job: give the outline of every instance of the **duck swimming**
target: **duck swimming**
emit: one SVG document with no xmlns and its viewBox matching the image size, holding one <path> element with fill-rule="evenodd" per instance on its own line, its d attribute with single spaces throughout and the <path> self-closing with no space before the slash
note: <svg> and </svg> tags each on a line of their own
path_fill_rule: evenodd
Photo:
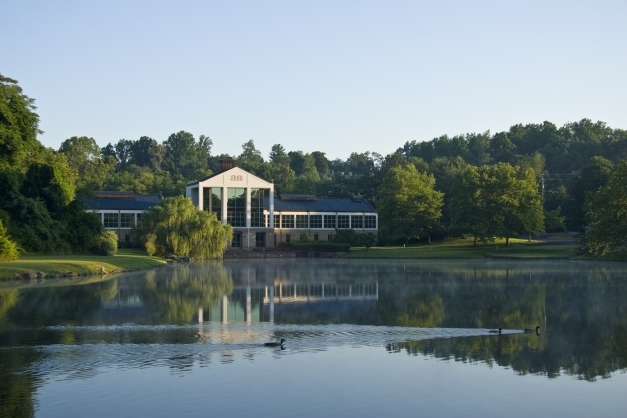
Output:
<svg viewBox="0 0 627 418">
<path fill-rule="evenodd" d="M 500 334 L 502 333 L 502 328 L 497 329 L 499 330 L 490 330 L 489 333 Z"/>
<path fill-rule="evenodd" d="M 524 333 L 534 333 L 539 334 L 540 332 L 540 326 L 538 326 L 534 329 L 529 329 L 525 328 L 524 331 Z"/>
<path fill-rule="evenodd" d="M 283 348 L 283 345 L 285 341 L 285 339 L 281 339 L 280 342 L 270 342 L 264 343 L 264 346 L 267 347 L 279 347 Z"/>
</svg>

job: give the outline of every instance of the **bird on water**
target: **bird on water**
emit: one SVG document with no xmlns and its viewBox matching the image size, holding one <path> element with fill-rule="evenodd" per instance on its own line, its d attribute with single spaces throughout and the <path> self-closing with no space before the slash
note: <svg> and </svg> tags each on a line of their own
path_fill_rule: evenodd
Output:
<svg viewBox="0 0 627 418">
<path fill-rule="evenodd" d="M 269 347 L 282 347 L 282 349 L 285 342 L 285 339 L 281 339 L 280 342 L 270 342 L 264 343 L 264 346 Z"/>
<path fill-rule="evenodd" d="M 489 333 L 500 334 L 502 333 L 502 328 L 498 328 L 498 330 L 490 330 Z"/>
<path fill-rule="evenodd" d="M 529 329 L 525 328 L 524 331 L 524 333 L 534 333 L 539 334 L 540 332 L 540 326 L 536 326 L 535 330 L 533 329 Z"/>
</svg>

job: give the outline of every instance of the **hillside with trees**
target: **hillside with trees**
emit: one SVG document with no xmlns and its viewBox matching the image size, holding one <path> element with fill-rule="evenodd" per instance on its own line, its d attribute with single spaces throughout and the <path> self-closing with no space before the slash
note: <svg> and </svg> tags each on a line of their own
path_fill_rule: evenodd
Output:
<svg viewBox="0 0 627 418">
<path fill-rule="evenodd" d="M 381 214 L 380 240 L 385 243 L 470 234 L 478 239 L 505 238 L 544 231 L 583 231 L 596 221 L 594 195 L 607 184 L 613 171 L 627 156 L 627 131 L 586 119 L 559 127 L 549 122 L 512 126 L 508 131 L 473 133 L 407 142 L 394 153 L 385 156 L 374 152 L 354 152 L 345 159 L 328 159 L 324 151 L 289 150 L 275 143 L 266 159 L 250 139 L 233 155 L 212 155 L 213 140 L 208 136 L 179 131 L 161 141 L 145 136 L 135 139 L 121 139 L 100 148 L 95 138 L 74 136 L 63 141 L 58 150 L 43 147 L 37 138 L 39 121 L 33 100 L 25 95 L 14 79 L 0 77 L 0 184 L 5 192 L 0 197 L 0 219 L 6 231 L 3 236 L 23 250 L 41 252 L 83 252 L 87 248 L 96 248 L 103 231 L 99 223 L 83 210 L 80 197 L 101 190 L 160 194 L 166 197 L 182 196 L 186 184 L 220 170 L 220 160 L 226 156 L 234 158 L 236 165 L 274 184 L 278 193 L 314 194 L 320 197 L 361 196 L 373 204 Z M 425 201 L 413 197 L 403 203 L 408 208 L 401 210 L 399 201 L 407 182 L 421 192 Z M 397 224 L 401 216 L 414 221 L 402 234 Z M 67 228 L 71 223 L 85 229 Z"/>
</svg>

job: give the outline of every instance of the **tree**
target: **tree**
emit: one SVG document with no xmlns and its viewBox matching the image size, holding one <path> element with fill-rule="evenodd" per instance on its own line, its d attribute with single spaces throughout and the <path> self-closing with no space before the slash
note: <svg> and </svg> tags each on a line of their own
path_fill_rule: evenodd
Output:
<svg viewBox="0 0 627 418">
<path fill-rule="evenodd" d="M 34 100 L 24 95 L 16 80 L 0 75 L 0 169 L 19 166 L 29 154 L 39 151 L 43 147 L 36 138 L 40 131 L 38 126 L 39 118 L 35 111 Z"/>
<path fill-rule="evenodd" d="M 81 137 L 72 137 L 62 142 L 59 152 L 67 158 L 68 165 L 77 173 L 77 188 L 80 192 L 99 190 L 110 175 L 115 169 L 116 161 L 112 156 L 101 158 L 101 150 L 93 138 L 83 136 Z"/>
<path fill-rule="evenodd" d="M 623 160 L 615 165 L 610 174 L 607 184 L 599 188 L 595 194 L 588 194 L 585 204 L 586 215 L 590 221 L 589 228 L 584 235 L 583 246 L 585 251 L 594 255 L 603 255 L 617 248 L 625 249 L 627 244 L 627 160 Z"/>
<path fill-rule="evenodd" d="M 316 168 L 318 172 L 321 176 L 326 176 L 329 172 L 329 162 L 324 152 L 315 151 L 310 154 L 314 159 Z"/>
<path fill-rule="evenodd" d="M 180 174 L 186 179 L 194 179 L 209 174 L 208 167 L 212 143 L 211 138 L 201 135 L 197 143 L 192 133 L 181 131 L 171 135 L 164 143 L 165 151 L 165 155 L 163 163 L 163 168 L 167 170 L 172 174 Z"/>
<path fill-rule="evenodd" d="M 411 164 L 405 167 L 394 167 L 390 169 L 383 182 L 380 194 L 381 200 L 379 211 L 382 222 L 382 233 L 392 239 L 403 239 L 406 245 L 411 238 L 421 238 L 429 235 L 437 224 L 437 220 L 441 215 L 441 209 L 443 202 L 443 194 L 434 189 L 435 181 L 433 176 L 418 172 Z"/>
<path fill-rule="evenodd" d="M 541 198 L 538 191 L 534 173 L 532 169 L 522 170 L 505 163 L 500 163 L 495 165 L 478 167 L 468 166 L 457 175 L 456 184 L 454 188 L 454 228 L 460 231 L 473 233 L 475 246 L 478 240 L 490 240 L 494 237 L 505 238 L 508 247 L 510 237 L 515 237 L 522 233 L 536 233 L 543 230 L 544 215 L 542 209 Z"/>
<path fill-rule="evenodd" d="M 133 142 L 131 146 L 131 154 L 130 163 L 142 167 L 148 167 L 155 171 L 161 171 L 166 149 L 155 140 L 147 136 L 143 136 L 138 140 Z"/>
<path fill-rule="evenodd" d="M 579 173 L 574 176 L 569 185 L 567 190 L 569 198 L 565 207 L 565 214 L 568 222 L 568 226 L 573 230 L 581 230 L 586 225 L 584 204 L 587 196 L 595 193 L 601 187 L 607 184 L 613 165 L 611 161 L 599 156 L 590 159 L 587 165 L 582 168 Z"/>
<path fill-rule="evenodd" d="M 10 261 L 19 258 L 19 246 L 13 241 L 9 238 L 7 231 L 0 219 L 0 261 Z"/>
<path fill-rule="evenodd" d="M 243 152 L 237 159 L 237 163 L 239 167 L 252 173 L 256 175 L 260 175 L 264 167 L 264 162 L 260 151 L 256 149 L 256 148 L 252 139 L 242 145 Z"/>
<path fill-rule="evenodd" d="M 148 210 L 145 214 L 141 233 L 148 253 L 153 254 L 166 255 L 171 254 L 181 257 L 191 257 L 199 259 L 222 258 L 228 244 L 232 240 L 233 234 L 231 225 L 224 225 L 216 218 L 215 214 L 204 211 L 200 211 L 193 204 L 190 199 L 182 196 L 178 196 L 165 199 L 156 206 Z"/>
</svg>

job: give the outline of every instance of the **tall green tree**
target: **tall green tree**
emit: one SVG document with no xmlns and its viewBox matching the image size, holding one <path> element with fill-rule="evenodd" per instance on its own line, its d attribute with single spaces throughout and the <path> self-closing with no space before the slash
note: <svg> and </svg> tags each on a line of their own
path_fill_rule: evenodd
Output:
<svg viewBox="0 0 627 418">
<path fill-rule="evenodd" d="M 587 216 L 590 221 L 589 227 L 584 237 L 584 250 L 595 255 L 603 255 L 617 248 L 627 249 L 627 160 L 623 160 L 617 163 L 611 171 L 607 184 L 599 188 L 597 193 L 587 195 L 585 206 Z"/>
<path fill-rule="evenodd" d="M 468 232 L 474 234 L 474 245 L 479 240 L 490 240 L 494 237 L 505 238 L 508 246 L 509 239 L 524 233 L 536 233 L 543 230 L 544 218 L 541 199 L 536 182 L 534 173 L 532 169 L 523 170 L 512 166 L 506 163 L 500 163 L 495 165 L 478 167 L 468 166 L 457 175 L 456 185 L 454 189 L 454 228 L 461 232 Z"/>
<path fill-rule="evenodd" d="M 429 236 L 437 225 L 443 202 L 443 194 L 434 189 L 435 181 L 433 176 L 418 172 L 412 164 L 405 167 L 398 166 L 390 169 L 384 179 L 380 194 L 379 215 L 381 219 L 381 228 L 384 235 L 392 239 L 402 239 L 407 245 L 409 239 Z"/>
<path fill-rule="evenodd" d="M 255 175 L 259 175 L 262 173 L 264 166 L 264 161 L 260 151 L 256 149 L 256 148 L 252 139 L 242 145 L 243 152 L 237 157 L 237 165 L 243 169 L 248 171 Z"/>
<path fill-rule="evenodd" d="M 233 236 L 232 227 L 217 220 L 215 214 L 204 211 L 200 211 L 193 204 L 190 199 L 182 196 L 178 196 L 164 199 L 161 203 L 147 211 L 144 216 L 142 234 L 147 252 L 151 254 L 156 253 L 160 255 L 172 254 L 181 257 L 193 257 L 198 259 L 221 258 Z"/>
<path fill-rule="evenodd" d="M 22 88 L 18 85 L 16 80 L 0 75 L 0 169 L 4 169 L 19 166 L 29 155 L 43 148 L 37 137 L 40 132 L 38 125 L 39 118 L 35 111 L 34 100 L 23 94 Z"/>
<path fill-rule="evenodd" d="M 163 168 L 167 170 L 172 174 L 181 174 L 186 180 L 196 179 L 210 173 L 208 169 L 212 141 L 208 136 L 201 135 L 197 143 L 192 133 L 181 131 L 172 135 L 164 142 L 165 154 L 163 164 Z"/>
<path fill-rule="evenodd" d="M 572 230 L 582 230 L 586 224 L 585 215 L 585 203 L 586 197 L 595 193 L 603 186 L 607 184 L 613 165 L 611 161 L 599 156 L 595 156 L 577 173 L 573 177 L 568 186 L 567 191 L 569 198 L 565 206 L 565 213 L 567 220 L 568 227 Z"/>
<path fill-rule="evenodd" d="M 114 172 L 117 162 L 112 156 L 101 158 L 101 150 L 93 138 L 84 136 L 80 137 L 74 136 L 62 142 L 58 152 L 65 156 L 69 165 L 78 174 L 76 187 L 80 192 L 100 190 L 108 177 Z"/>
</svg>

